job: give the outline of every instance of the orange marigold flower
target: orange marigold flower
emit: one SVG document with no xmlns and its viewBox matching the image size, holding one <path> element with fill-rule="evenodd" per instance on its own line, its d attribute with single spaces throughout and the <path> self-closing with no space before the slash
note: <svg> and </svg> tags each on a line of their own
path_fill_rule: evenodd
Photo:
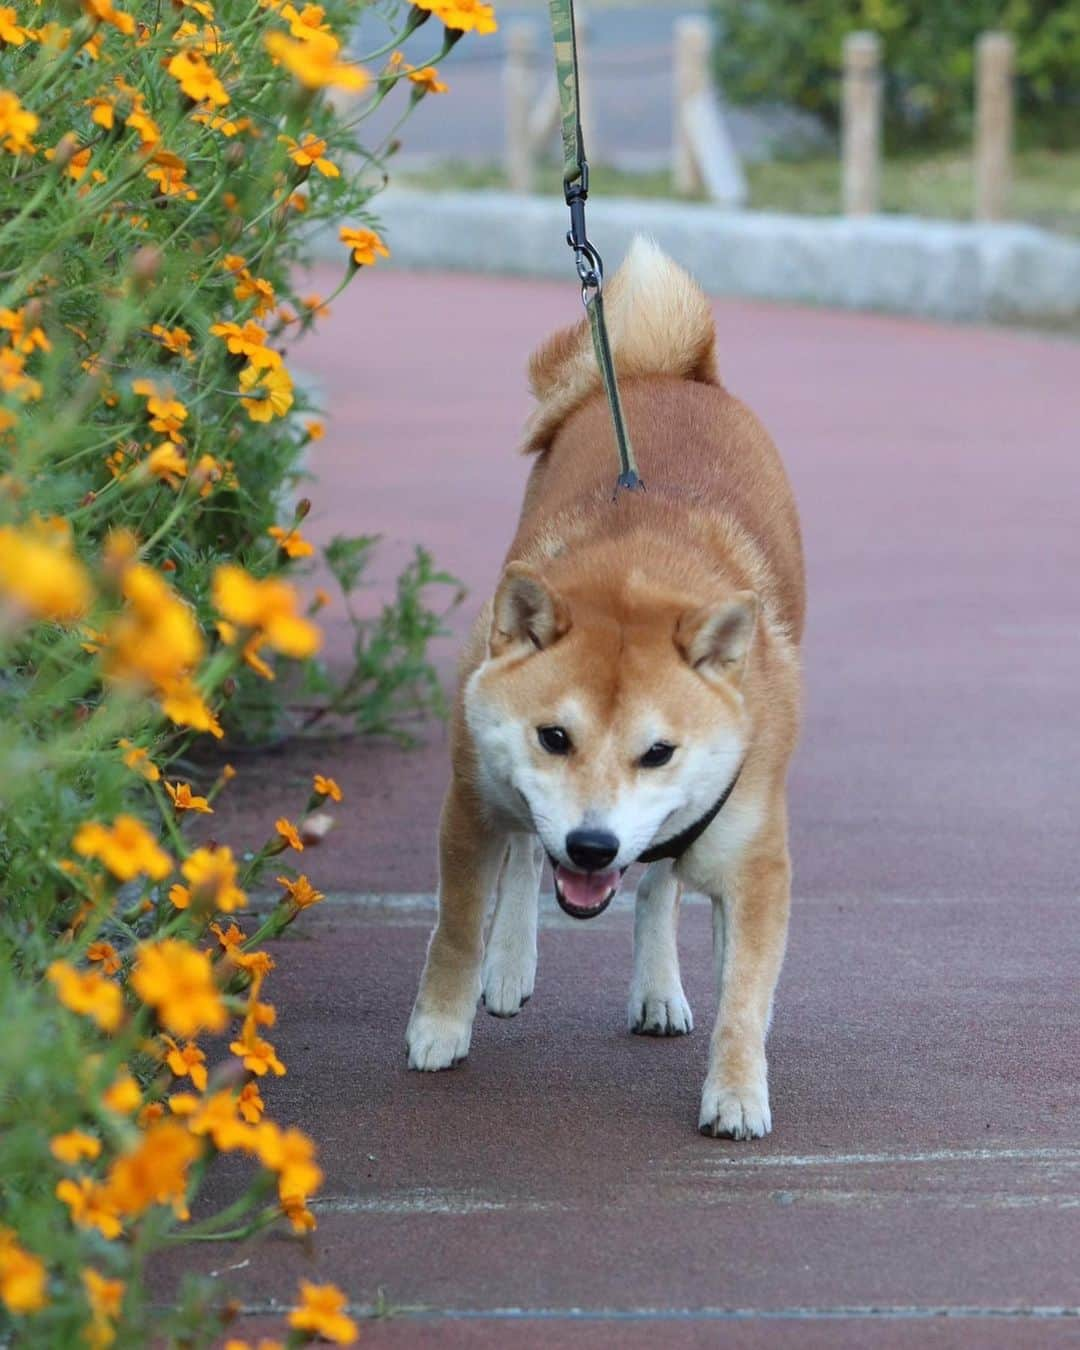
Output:
<svg viewBox="0 0 1080 1350">
<path fill-rule="evenodd" d="M 205 1099 L 189 1121 L 189 1130 L 196 1136 L 209 1136 L 216 1148 L 222 1151 L 229 1151 L 237 1149 L 254 1150 L 256 1142 L 255 1130 L 238 1118 L 238 1100 L 229 1090 L 222 1090 Z"/>
<path fill-rule="evenodd" d="M 55 1195 L 68 1206 L 71 1220 L 76 1226 L 84 1228 L 95 1228 L 106 1238 L 110 1240 L 119 1236 L 122 1230 L 118 1208 L 105 1186 L 87 1177 L 77 1179 L 63 1178 L 55 1188 Z"/>
<path fill-rule="evenodd" d="M 315 792 L 332 800 L 339 803 L 343 800 L 343 794 L 337 782 L 333 778 L 315 773 L 313 783 Z"/>
<path fill-rule="evenodd" d="M 47 973 L 61 1003 L 71 1011 L 91 1017 L 102 1030 L 112 1034 L 119 1027 L 123 1014 L 123 997 L 119 986 L 95 971 L 80 971 L 66 962 L 57 960 L 48 967 Z"/>
<path fill-rule="evenodd" d="M 205 797 L 193 795 L 190 785 L 183 782 L 173 784 L 166 781 L 165 788 L 177 813 L 191 811 L 201 814 L 213 814 L 213 809 Z"/>
<path fill-rule="evenodd" d="M 11 1313 L 23 1315 L 36 1312 L 47 1305 L 47 1272 L 45 1265 L 38 1257 L 21 1246 L 12 1230 L 0 1227 L 0 1299 Z"/>
<path fill-rule="evenodd" d="M 346 1295 L 332 1284 L 318 1285 L 306 1280 L 300 1280 L 301 1305 L 289 1314 L 288 1323 L 294 1329 L 319 1335 L 337 1344 L 352 1345 L 358 1338 L 357 1324 L 343 1312 L 347 1304 Z"/>
<path fill-rule="evenodd" d="M 232 850 L 227 846 L 219 846 L 215 849 L 199 848 L 181 866 L 182 874 L 190 886 L 191 899 L 196 903 L 228 913 L 241 908 L 246 904 L 246 893 L 236 884 L 237 869 Z"/>
<path fill-rule="evenodd" d="M 278 1057 L 275 1049 L 269 1041 L 253 1035 L 231 1042 L 229 1048 L 231 1052 L 241 1058 L 244 1068 L 261 1078 L 271 1069 L 276 1076 L 283 1076 L 286 1072 L 286 1067 Z"/>
<path fill-rule="evenodd" d="M 161 880 L 172 871 L 173 863 L 147 828 L 134 817 L 125 814 L 117 816 L 111 828 L 96 822 L 85 823 L 76 833 L 72 846 L 80 856 L 98 858 L 112 874 L 122 881 L 130 881 L 142 873 L 155 880 Z"/>
<path fill-rule="evenodd" d="M 498 27 L 493 8 L 479 0 L 417 0 L 418 8 L 430 11 L 439 19 L 447 29 L 458 32 L 467 32 L 474 31 L 481 35 L 494 33 Z"/>
<path fill-rule="evenodd" d="M 163 480 L 171 487 L 176 489 L 187 475 L 188 471 L 187 461 L 173 442 L 164 442 L 152 451 L 145 462 L 147 470 L 152 476 Z"/>
<path fill-rule="evenodd" d="M 164 1034 L 163 1038 L 168 1048 L 166 1063 L 176 1077 L 190 1076 L 193 1084 L 198 1091 L 204 1092 L 207 1086 L 208 1075 L 205 1063 L 206 1057 L 204 1053 L 193 1041 L 189 1041 L 182 1047 L 170 1036 Z"/>
<path fill-rule="evenodd" d="M 86 1266 L 81 1273 L 91 1313 L 91 1325 L 83 1334 L 94 1350 L 102 1350 L 113 1343 L 115 1336 L 113 1324 L 121 1315 L 126 1284 L 120 1279 L 108 1279 L 92 1268 Z"/>
<path fill-rule="evenodd" d="M 313 167 L 322 175 L 331 178 L 340 177 L 340 168 L 326 157 L 327 141 L 310 133 L 306 133 L 300 141 L 285 135 L 280 136 L 279 140 L 288 146 L 289 158 L 300 167 L 309 169 Z"/>
<path fill-rule="evenodd" d="M 215 571 L 213 582 L 214 603 L 227 620 L 241 627 L 260 631 L 273 648 L 285 655 L 300 658 L 312 655 L 320 646 L 320 634 L 316 627 L 297 613 L 298 597 L 290 584 L 274 577 L 256 580 L 242 568 L 233 564 L 224 564 Z"/>
<path fill-rule="evenodd" d="M 341 226 L 339 233 L 340 240 L 351 249 L 353 262 L 358 266 L 375 264 L 378 256 L 389 257 L 390 253 L 376 231 L 366 227 L 357 227 Z"/>
<path fill-rule="evenodd" d="M 151 334 L 159 340 L 164 348 L 174 354 L 182 356 L 189 360 L 194 358 L 191 351 L 192 337 L 186 330 L 179 326 L 169 329 L 159 324 L 153 324 L 150 329 Z"/>
<path fill-rule="evenodd" d="M 137 1218 L 154 1204 L 171 1204 L 178 1218 L 187 1218 L 186 1192 L 190 1165 L 201 1153 L 199 1141 L 183 1126 L 170 1119 L 162 1119 L 151 1126 L 129 1152 L 117 1159 L 108 1173 L 105 1184 L 108 1195 L 118 1212 Z"/>
<path fill-rule="evenodd" d="M 160 778 L 160 772 L 149 758 L 149 753 L 147 749 L 134 746 L 128 739 L 121 739 L 118 744 L 125 752 L 123 758 L 124 764 L 129 768 L 139 773 L 150 782 L 157 782 Z"/>
<path fill-rule="evenodd" d="M 132 382 L 132 392 L 146 398 L 151 428 L 176 441 L 183 441 L 182 427 L 188 416 L 187 408 L 182 401 L 177 398 L 171 388 L 158 386 L 153 380 L 141 379 Z"/>
<path fill-rule="evenodd" d="M 255 1150 L 262 1164 L 279 1176 L 279 1195 L 298 1195 L 306 1198 L 322 1185 L 323 1173 L 315 1162 L 315 1146 L 311 1139 L 300 1130 L 291 1128 L 284 1131 L 273 1122 L 263 1121 L 257 1128 L 255 1134 Z"/>
<path fill-rule="evenodd" d="M 222 929 L 221 925 L 215 922 L 210 924 L 210 929 L 216 936 L 221 947 L 225 953 L 230 953 L 237 949 L 246 940 L 244 934 L 236 923 L 230 923 L 228 929 Z"/>
<path fill-rule="evenodd" d="M 105 975 L 113 975 L 119 972 L 122 966 L 122 961 L 115 947 L 107 941 L 100 940 L 92 942 L 88 947 L 86 954 L 88 961 L 96 963 L 100 963 L 102 971 Z"/>
<path fill-rule="evenodd" d="M 17 22 L 18 16 L 17 11 L 12 6 L 0 6 L 0 42 L 13 46 L 21 46 L 27 39 L 28 34 L 25 28 L 21 27 Z"/>
<path fill-rule="evenodd" d="M 116 1078 L 103 1095 L 103 1102 L 110 1110 L 122 1115 L 129 1115 L 142 1105 L 142 1092 L 137 1082 L 126 1066 L 122 1066 Z"/>
<path fill-rule="evenodd" d="M 307 876 L 303 874 L 294 881 L 280 875 L 275 879 L 283 886 L 291 903 L 301 910 L 320 902 L 325 898 L 324 894 L 316 890 L 311 884 Z"/>
<path fill-rule="evenodd" d="M 287 818 L 282 817 L 275 820 L 275 829 L 279 836 L 285 840 L 288 846 L 299 852 L 304 850 L 304 845 L 296 828 Z"/>
<path fill-rule="evenodd" d="M 256 1124 L 261 1120 L 265 1107 L 257 1082 L 249 1081 L 242 1089 L 238 1101 L 238 1110 L 244 1121 L 250 1124 Z"/>
<path fill-rule="evenodd" d="M 305 425 L 305 429 L 310 440 L 315 441 L 321 440 L 325 434 L 325 425 L 320 419 L 311 419 Z"/>
<path fill-rule="evenodd" d="M 101 1153 L 101 1140 L 76 1128 L 65 1133 L 54 1136 L 50 1142 L 50 1151 L 58 1160 L 70 1165 L 77 1165 L 82 1159 L 95 1160 Z"/>
<path fill-rule="evenodd" d="M 229 353 L 247 356 L 252 365 L 280 365 L 282 360 L 280 353 L 267 346 L 268 334 L 260 325 L 249 319 L 242 326 L 233 322 L 223 322 L 212 325 L 209 332 L 225 340 Z"/>
<path fill-rule="evenodd" d="M 113 26 L 122 34 L 130 36 L 135 33 L 135 21 L 133 17 L 125 12 L 115 9 L 110 0 L 82 0 L 83 9 L 90 17 Z"/>
<path fill-rule="evenodd" d="M 284 65 L 297 80 L 307 88 L 315 89 L 329 87 L 358 93 L 370 83 L 370 75 L 359 66 L 339 61 L 337 42 L 295 41 L 279 31 L 266 35 L 265 46 L 275 63 Z"/>
<path fill-rule="evenodd" d="M 37 116 L 23 107 L 17 95 L 9 90 L 0 90 L 0 147 L 15 155 L 26 153 L 33 154 L 35 149 L 31 138 L 38 128 L 39 120 Z"/>
<path fill-rule="evenodd" d="M 281 1198 L 281 1205 L 283 1213 L 289 1220 L 294 1232 L 303 1233 L 313 1231 L 317 1226 L 315 1217 L 307 1206 L 305 1200 L 299 1196 L 288 1195 Z"/>
<path fill-rule="evenodd" d="M 69 544 L 57 536 L 33 530 L 2 526 L 0 530 L 0 604 L 33 618 L 69 622 L 77 620 L 89 609 L 92 599 L 92 589 L 85 568 L 71 552 Z"/>
<path fill-rule="evenodd" d="M 286 531 L 282 526 L 270 526 L 267 532 L 269 536 L 277 541 L 280 548 L 291 559 L 301 558 L 313 555 L 315 551 L 314 546 L 307 540 L 303 538 L 296 527 Z"/>
<path fill-rule="evenodd" d="M 240 399 L 251 420 L 259 422 L 268 422 L 287 413 L 294 401 L 292 378 L 283 365 L 270 365 L 251 363 L 240 372 L 239 380 L 240 388 L 247 396 Z"/>
<path fill-rule="evenodd" d="M 179 883 L 174 883 L 170 888 L 168 895 L 170 901 L 177 909 L 186 909 L 190 906 L 191 900 L 191 892 L 188 888 Z"/>
<path fill-rule="evenodd" d="M 448 92 L 449 88 L 446 84 L 439 80 L 437 69 L 433 66 L 430 65 L 408 71 L 408 79 L 424 93 L 437 94 Z"/>
<path fill-rule="evenodd" d="M 202 1031 L 221 1032 L 228 1023 L 228 1015 L 220 993 L 214 981 L 213 967 L 207 955 L 176 939 L 144 943 L 139 947 L 131 981 L 137 995 L 155 1010 L 161 1023 L 175 1035 L 190 1038 Z"/>
<path fill-rule="evenodd" d="M 169 73 L 179 84 L 182 90 L 196 103 L 208 102 L 219 107 L 227 105 L 231 99 L 204 55 L 198 51 L 184 50 L 173 56 L 166 67 Z"/>
</svg>

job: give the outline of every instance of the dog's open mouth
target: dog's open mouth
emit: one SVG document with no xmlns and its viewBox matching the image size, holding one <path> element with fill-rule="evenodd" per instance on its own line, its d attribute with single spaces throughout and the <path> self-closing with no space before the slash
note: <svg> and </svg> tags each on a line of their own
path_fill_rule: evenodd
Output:
<svg viewBox="0 0 1080 1350">
<path fill-rule="evenodd" d="M 575 872 L 552 860 L 556 899 L 565 913 L 579 919 L 591 918 L 600 914 L 606 909 L 617 892 L 625 869 L 614 869 L 602 872 L 583 873 Z"/>
</svg>

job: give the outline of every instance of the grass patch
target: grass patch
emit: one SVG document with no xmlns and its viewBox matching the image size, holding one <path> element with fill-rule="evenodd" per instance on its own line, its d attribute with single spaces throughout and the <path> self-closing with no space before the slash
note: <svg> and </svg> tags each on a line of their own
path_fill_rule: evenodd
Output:
<svg viewBox="0 0 1080 1350">
<path fill-rule="evenodd" d="M 973 171 L 970 155 L 959 150 L 894 156 L 883 164 L 882 199 L 885 212 L 958 220 L 970 219 L 973 197 Z M 1039 150 L 1025 150 L 1017 154 L 1010 204 L 1013 219 L 1080 237 L 1080 151 Z M 747 165 L 751 209 L 818 215 L 838 214 L 841 203 L 841 174 L 839 160 L 833 157 Z M 506 188 L 506 178 L 500 164 L 449 162 L 424 170 L 400 174 L 400 181 L 431 190 Z M 593 195 L 695 199 L 676 193 L 668 171 L 630 172 L 601 165 L 593 168 L 591 184 Z M 545 164 L 538 170 L 536 190 L 546 195 L 561 192 L 561 172 L 556 164 Z"/>
</svg>

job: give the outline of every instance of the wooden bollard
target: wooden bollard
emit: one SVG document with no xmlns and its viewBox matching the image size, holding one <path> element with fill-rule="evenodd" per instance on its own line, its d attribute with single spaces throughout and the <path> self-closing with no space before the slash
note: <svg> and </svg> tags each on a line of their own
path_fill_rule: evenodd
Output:
<svg viewBox="0 0 1080 1350">
<path fill-rule="evenodd" d="M 515 20 L 507 25 L 506 44 L 507 52 L 503 75 L 506 120 L 504 154 L 504 166 L 509 189 L 516 193 L 531 193 L 535 185 L 535 145 L 530 124 L 534 91 L 537 47 L 536 25 L 531 20 Z"/>
<path fill-rule="evenodd" d="M 1014 40 L 1008 33 L 987 31 L 979 37 L 976 46 L 975 133 L 974 172 L 975 182 L 974 213 L 976 220 L 993 221 L 1005 218 L 1012 177 Z"/>
<path fill-rule="evenodd" d="M 674 26 L 674 83 L 672 171 L 674 187 L 677 192 L 687 194 L 699 192 L 703 187 L 703 181 L 691 140 L 687 132 L 685 110 L 693 100 L 708 90 L 711 82 L 709 69 L 711 29 L 707 19 L 697 16 L 685 16 L 677 19 Z"/>
<path fill-rule="evenodd" d="M 848 35 L 843 45 L 843 117 L 842 130 L 843 208 L 846 215 L 857 216 L 877 213 L 880 203 L 880 170 L 882 106 L 880 68 L 880 40 L 875 33 L 859 31 Z"/>
</svg>

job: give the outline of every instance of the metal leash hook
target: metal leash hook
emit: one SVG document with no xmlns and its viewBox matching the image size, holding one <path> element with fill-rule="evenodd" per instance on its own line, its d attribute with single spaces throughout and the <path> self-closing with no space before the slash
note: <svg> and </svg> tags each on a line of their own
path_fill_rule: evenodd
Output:
<svg viewBox="0 0 1080 1350">
<path fill-rule="evenodd" d="M 603 264 L 601 256 L 588 239 L 585 214 L 589 180 L 588 166 L 583 157 L 578 162 L 579 174 L 573 182 L 564 183 L 565 200 L 570 212 L 570 225 L 566 239 L 575 256 L 575 265 L 581 285 L 582 300 L 588 315 L 597 360 L 611 412 L 621 471 L 616 482 L 613 500 L 617 499 L 620 490 L 644 491 L 645 486 L 638 473 L 624 418 L 603 312 Z"/>
</svg>

